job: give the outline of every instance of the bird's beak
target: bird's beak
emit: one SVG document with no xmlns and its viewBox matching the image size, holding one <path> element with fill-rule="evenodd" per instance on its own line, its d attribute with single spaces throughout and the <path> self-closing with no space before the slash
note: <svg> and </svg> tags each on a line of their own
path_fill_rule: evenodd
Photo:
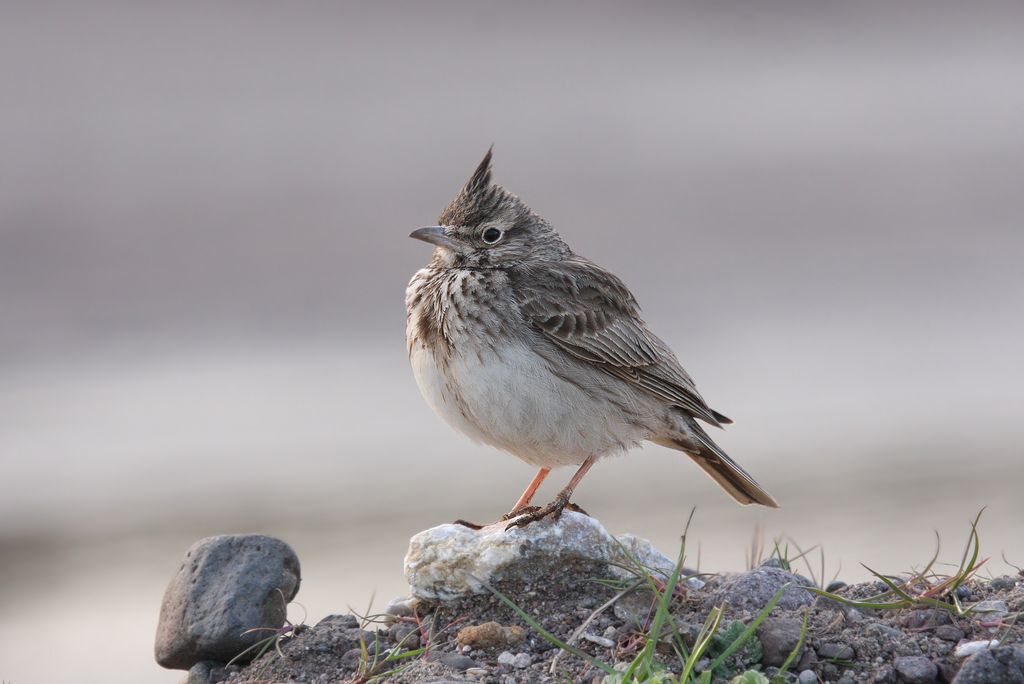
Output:
<svg viewBox="0 0 1024 684">
<path fill-rule="evenodd" d="M 443 226 L 430 226 L 417 229 L 410 234 L 409 237 L 427 242 L 437 246 L 451 250 L 456 252 L 460 251 L 458 244 L 446 234 Z"/>
</svg>

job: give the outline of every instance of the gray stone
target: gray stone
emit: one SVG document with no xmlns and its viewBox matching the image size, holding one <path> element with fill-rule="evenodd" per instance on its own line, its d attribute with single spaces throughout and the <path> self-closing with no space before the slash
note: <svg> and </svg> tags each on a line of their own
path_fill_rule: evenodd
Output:
<svg viewBox="0 0 1024 684">
<path fill-rule="evenodd" d="M 799 684 L 818 684 L 818 678 L 814 671 L 810 670 L 804 670 L 799 673 L 797 680 Z"/>
<path fill-rule="evenodd" d="M 454 653 L 443 653 L 432 659 L 448 667 L 458 671 L 464 671 L 470 668 L 478 667 L 479 663 L 467 656 Z"/>
<path fill-rule="evenodd" d="M 996 591 L 1002 591 L 1011 590 L 1017 585 L 1017 579 L 1009 576 L 1006 575 L 993 579 L 990 583 L 991 588 Z"/>
<path fill-rule="evenodd" d="M 898 643 L 905 641 L 907 637 L 905 633 L 899 629 L 883 623 L 873 623 L 864 627 L 864 634 L 870 636 L 886 638 Z"/>
<path fill-rule="evenodd" d="M 181 680 L 181 684 L 211 684 L 212 680 L 211 675 L 214 668 L 222 664 L 212 661 L 200 661 L 191 667 L 183 680 Z"/>
<path fill-rule="evenodd" d="M 351 648 L 344 652 L 341 659 L 341 664 L 343 668 L 351 670 L 357 670 L 362 662 L 363 660 L 363 650 L 360 648 Z"/>
<path fill-rule="evenodd" d="M 947 611 L 936 609 L 911 611 L 902 617 L 901 624 L 912 629 L 918 629 L 926 627 L 949 624 L 951 623 L 951 617 Z"/>
<path fill-rule="evenodd" d="M 656 550 L 649 542 L 631 535 L 612 536 L 595 518 L 567 510 L 556 520 L 545 519 L 523 528 L 505 529 L 507 522 L 501 522 L 476 530 L 457 524 L 441 525 L 416 534 L 411 540 L 404 564 L 405 574 L 414 597 L 429 600 L 448 600 L 475 594 L 488 593 L 484 584 L 503 579 L 518 579 L 526 582 L 543 580 L 532 576 L 547 564 L 557 566 L 575 558 L 629 565 L 624 549 L 640 564 L 666 575 L 673 569 L 675 563 Z M 609 564 L 610 573 L 633 580 L 634 574 Z M 703 584 L 698 578 L 685 580 L 690 588 L 698 589 Z"/>
<path fill-rule="evenodd" d="M 355 615 L 349 614 L 333 614 L 325 617 L 316 624 L 317 628 L 329 626 L 335 629 L 358 629 L 360 626 L 360 621 Z"/>
<path fill-rule="evenodd" d="M 766 567 L 761 567 L 753 571 L 737 575 L 725 576 L 719 586 L 708 599 L 708 605 L 719 605 L 726 600 L 732 608 L 760 611 L 785 584 L 791 584 L 776 606 L 784 610 L 795 610 L 813 603 L 813 596 L 803 587 L 809 585 L 806 581 L 781 569 Z"/>
<path fill-rule="evenodd" d="M 507 651 L 502 651 L 497 658 L 497 663 L 500 665 L 507 665 L 511 666 L 513 664 L 515 657 L 511 652 Z"/>
<path fill-rule="evenodd" d="M 895 684 L 897 680 L 895 671 L 890 664 L 882 664 L 874 673 L 871 681 L 877 684 Z"/>
<path fill-rule="evenodd" d="M 829 583 L 826 588 L 826 591 L 834 593 L 846 587 L 847 585 L 844 581 L 836 580 Z"/>
<path fill-rule="evenodd" d="M 155 655 L 157 662 L 165 668 L 187 669 L 204 660 L 227 662 L 244 650 L 267 636 L 267 632 L 241 634 L 247 630 L 258 627 L 281 628 L 286 618 L 287 605 L 298 591 L 301 576 L 299 561 L 293 550 L 281 540 L 261 535 L 222 535 L 201 540 L 192 546 L 164 594 L 156 636 Z"/>
<path fill-rule="evenodd" d="M 773 618 L 769 617 L 764 620 L 758 628 L 757 635 L 762 647 L 762 664 L 767 667 L 772 666 L 777 667 L 782 665 L 799 643 L 802 629 L 802 620 L 787 618 Z"/>
<path fill-rule="evenodd" d="M 1000 647 L 982 651 L 977 653 L 966 660 L 954 679 L 952 684 L 1024 684 L 1024 646 L 1015 645 Z"/>
<path fill-rule="evenodd" d="M 970 615 L 984 621 L 995 621 L 1007 616 L 1009 611 L 1008 602 L 1001 600 L 985 600 L 977 603 L 972 606 Z"/>
<path fill-rule="evenodd" d="M 532 662 L 531 656 L 527 653 L 517 653 L 513 659 L 512 666 L 518 669 L 524 669 L 530 666 Z"/>
<path fill-rule="evenodd" d="M 825 660 L 853 661 L 855 654 L 854 649 L 847 644 L 830 642 L 821 645 L 817 650 L 818 656 Z"/>
<path fill-rule="evenodd" d="M 952 625 L 941 625 L 935 629 L 933 633 L 936 637 L 944 641 L 957 643 L 963 639 L 965 635 L 963 631 Z"/>
<path fill-rule="evenodd" d="M 907 684 L 930 684 L 936 680 L 938 673 L 937 665 L 925 656 L 899 656 L 894 659 L 893 665 L 901 681 Z"/>
<path fill-rule="evenodd" d="M 389 628 L 388 633 L 391 640 L 396 644 L 407 650 L 414 650 L 420 646 L 420 637 L 419 628 L 415 624 L 407 622 L 397 622 Z"/>
</svg>

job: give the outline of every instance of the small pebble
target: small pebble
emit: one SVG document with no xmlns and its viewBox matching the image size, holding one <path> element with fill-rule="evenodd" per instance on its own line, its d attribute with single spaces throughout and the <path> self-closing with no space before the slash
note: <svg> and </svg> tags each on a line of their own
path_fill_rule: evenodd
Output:
<svg viewBox="0 0 1024 684">
<path fill-rule="evenodd" d="M 607 648 L 612 648 L 615 646 L 616 642 L 609 638 L 586 633 L 581 636 L 585 640 Z"/>
<path fill-rule="evenodd" d="M 953 642 L 955 643 L 961 641 L 964 637 L 964 632 L 953 625 L 940 625 L 933 632 L 936 637 L 944 641 Z"/>
<path fill-rule="evenodd" d="M 1012 590 L 1017 584 L 1017 579 L 1007 576 L 1003 576 L 993 579 L 990 583 L 990 587 L 996 591 L 1001 591 Z"/>
<path fill-rule="evenodd" d="M 999 645 L 999 641 L 994 639 L 992 640 L 981 640 L 962 642 L 958 644 L 953 654 L 958 658 L 965 658 L 987 649 L 994 648 Z"/>
<path fill-rule="evenodd" d="M 472 676 L 486 676 L 490 673 L 486 668 L 476 667 L 472 667 L 465 670 L 465 674 Z"/>
<path fill-rule="evenodd" d="M 925 656 L 900 656 L 895 658 L 893 664 L 896 671 L 903 681 L 909 684 L 931 684 L 936 679 L 938 672 L 937 665 Z"/>
<path fill-rule="evenodd" d="M 970 588 L 964 585 L 960 585 L 955 591 L 956 597 L 962 601 L 967 601 L 971 599 L 972 595 Z"/>
<path fill-rule="evenodd" d="M 971 608 L 971 614 L 983 620 L 991 620 L 1000 618 L 1008 614 L 1009 611 L 1008 602 L 1000 600 L 985 600 L 974 604 Z"/>
<path fill-rule="evenodd" d="M 403 647 L 410 650 L 418 648 L 420 644 L 420 637 L 418 628 L 415 624 L 404 622 L 397 622 L 392 625 L 388 631 L 389 636 L 394 643 L 399 644 Z"/>
<path fill-rule="evenodd" d="M 851 646 L 841 643 L 825 643 L 820 646 L 817 651 L 819 657 L 826 660 L 833 660 L 852 661 L 855 654 L 854 650 Z"/>
<path fill-rule="evenodd" d="M 876 668 L 872 680 L 876 684 L 895 684 L 896 680 L 896 674 L 893 668 L 890 664 L 885 664 Z"/>
<path fill-rule="evenodd" d="M 501 665 L 512 665 L 516 657 L 510 652 L 508 651 L 504 651 L 500 653 L 497 659 L 497 663 Z"/>
<path fill-rule="evenodd" d="M 816 674 L 811 670 L 804 670 L 798 674 L 798 684 L 818 684 L 818 678 Z"/>
<path fill-rule="evenodd" d="M 519 653 L 514 656 L 511 665 L 518 669 L 524 669 L 530 666 L 532 662 L 532 659 L 530 655 L 526 653 Z"/>
<path fill-rule="evenodd" d="M 386 606 L 384 610 L 386 614 L 398 617 L 412 617 L 415 613 L 416 600 L 409 595 L 408 597 L 400 597 L 392 599 Z"/>
<path fill-rule="evenodd" d="M 834 593 L 847 586 L 845 582 L 837 580 L 827 584 L 826 591 Z"/>
<path fill-rule="evenodd" d="M 437 661 L 453 669 L 460 671 L 464 671 L 472 667 L 478 666 L 478 663 L 469 657 L 455 653 L 448 653 L 437 656 Z"/>
</svg>

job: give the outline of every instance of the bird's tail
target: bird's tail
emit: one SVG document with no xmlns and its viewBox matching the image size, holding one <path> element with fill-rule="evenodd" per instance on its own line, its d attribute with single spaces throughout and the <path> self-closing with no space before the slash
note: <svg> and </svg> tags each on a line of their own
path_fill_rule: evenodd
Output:
<svg viewBox="0 0 1024 684">
<path fill-rule="evenodd" d="M 659 442 L 665 445 L 685 452 L 698 465 L 723 489 L 741 505 L 759 504 L 773 508 L 779 508 L 779 504 L 746 471 L 728 456 L 707 434 L 699 425 L 693 424 L 691 430 L 693 440 L 686 441 L 673 439 Z"/>
</svg>

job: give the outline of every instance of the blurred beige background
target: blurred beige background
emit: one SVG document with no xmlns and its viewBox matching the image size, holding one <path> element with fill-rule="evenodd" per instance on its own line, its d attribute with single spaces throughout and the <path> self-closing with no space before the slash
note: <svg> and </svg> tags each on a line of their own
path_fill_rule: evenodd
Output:
<svg viewBox="0 0 1024 684">
<path fill-rule="evenodd" d="M 180 674 L 157 669 L 150 654 L 161 592 L 188 544 L 202 535 L 255 530 L 284 537 L 301 555 L 307 620 L 402 593 L 401 560 L 410 533 L 458 517 L 492 519 L 512 503 L 533 472 L 513 458 L 467 442 L 428 412 L 411 378 L 404 351 L 404 286 L 429 253 L 406 234 L 433 221 L 492 142 L 498 179 L 556 225 L 577 251 L 614 270 L 634 289 L 653 328 L 674 347 L 712 404 L 737 420 L 719 441 L 784 503 L 780 512 L 738 508 L 680 454 L 654 447 L 597 466 L 578 492 L 578 500 L 610 528 L 652 538 L 671 554 L 690 506 L 704 570 L 739 570 L 754 527 L 825 547 L 829 574 L 861 578 L 860 561 L 894 572 L 926 559 L 937 527 L 951 559 L 958 555 L 970 517 L 987 504 L 981 539 L 998 574 L 1000 551 L 1021 562 L 1024 347 L 1024 11 L 1019 3 L 777 3 L 526 4 L 511 10 L 489 3 L 5 3 L 0 10 L 0 643 L 0 679 L 16 682 L 175 682 Z M 560 471 L 541 494 L 550 494 L 570 476 Z"/>
</svg>

